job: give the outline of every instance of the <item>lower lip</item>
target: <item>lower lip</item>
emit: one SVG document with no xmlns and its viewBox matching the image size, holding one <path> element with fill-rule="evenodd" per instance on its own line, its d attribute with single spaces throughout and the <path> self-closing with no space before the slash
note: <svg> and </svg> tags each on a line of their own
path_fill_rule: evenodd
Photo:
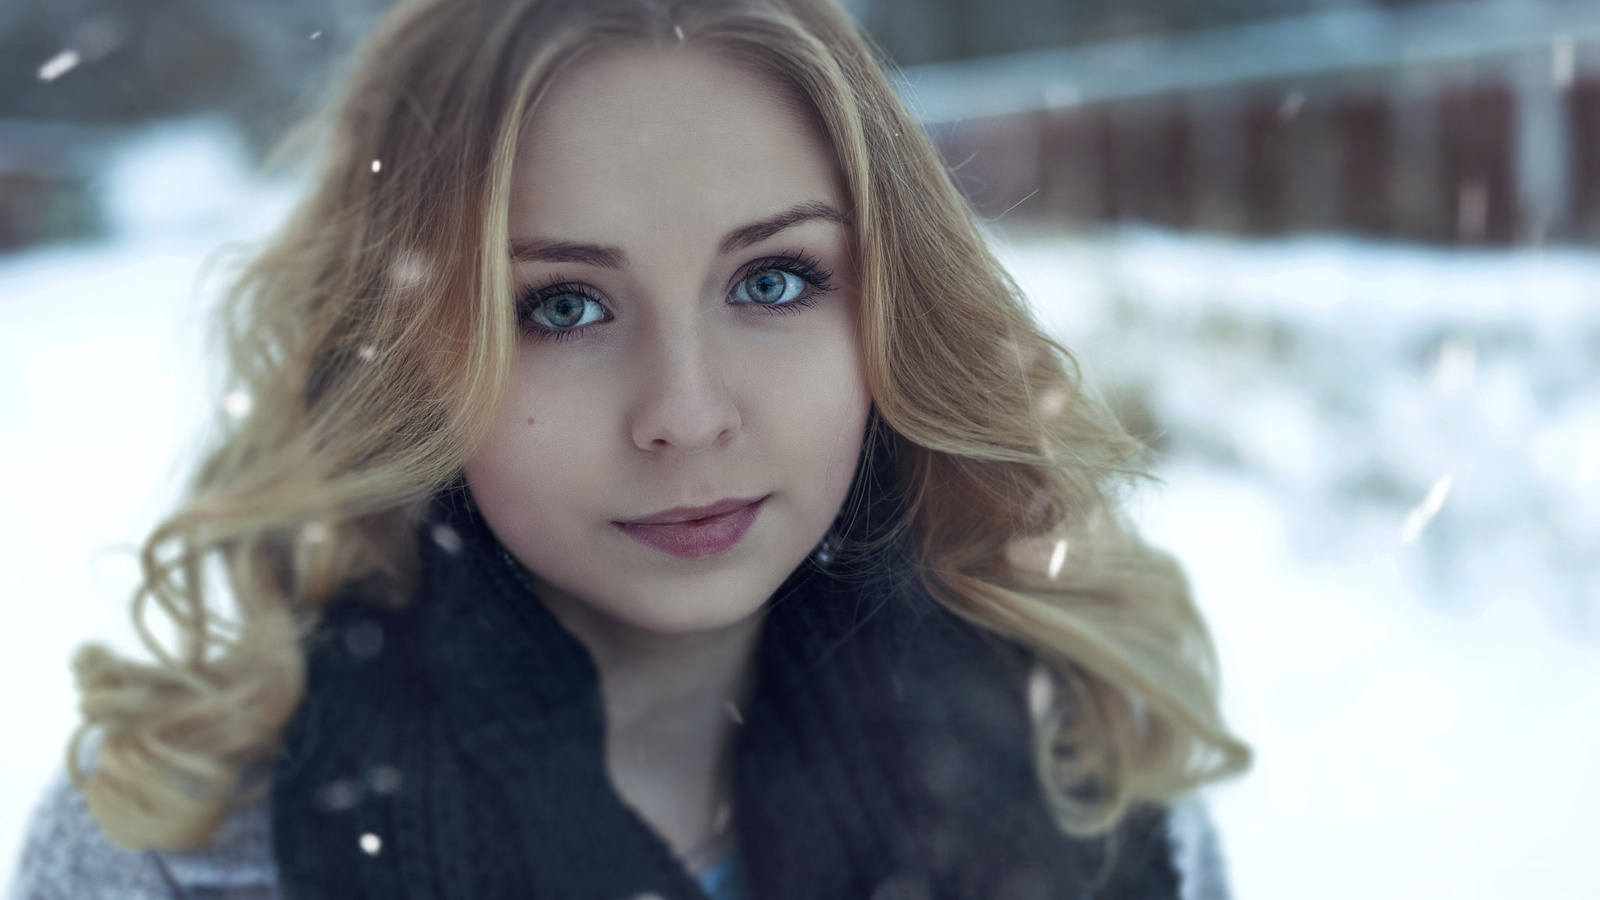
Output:
<svg viewBox="0 0 1600 900">
<path fill-rule="evenodd" d="M 636 541 L 659 551 L 683 558 L 700 558 L 722 553 L 738 543 L 756 519 L 765 501 L 764 497 L 746 506 L 720 515 L 678 523 L 662 524 L 633 524 L 617 523 L 622 532 Z"/>
</svg>

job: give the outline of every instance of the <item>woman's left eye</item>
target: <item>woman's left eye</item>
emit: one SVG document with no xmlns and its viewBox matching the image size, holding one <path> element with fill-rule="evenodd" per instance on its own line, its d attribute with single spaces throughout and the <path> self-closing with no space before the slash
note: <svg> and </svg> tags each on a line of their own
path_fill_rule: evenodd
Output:
<svg viewBox="0 0 1600 900">
<path fill-rule="evenodd" d="M 775 268 L 766 268 L 752 273 L 739 281 L 735 286 L 733 298 L 736 302 L 753 303 L 765 306 L 772 306 L 790 303 L 799 297 L 807 286 L 807 282 L 796 274 Z"/>
</svg>

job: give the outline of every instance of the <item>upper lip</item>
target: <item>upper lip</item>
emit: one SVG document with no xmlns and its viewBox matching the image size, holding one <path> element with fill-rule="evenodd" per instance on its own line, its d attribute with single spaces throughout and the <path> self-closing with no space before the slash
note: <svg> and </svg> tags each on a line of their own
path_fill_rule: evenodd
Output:
<svg viewBox="0 0 1600 900">
<path fill-rule="evenodd" d="M 637 518 L 616 520 L 619 525 L 651 525 L 683 523 L 725 514 L 764 500 L 766 495 L 752 497 L 723 499 L 709 505 L 694 507 L 675 507 Z"/>
</svg>

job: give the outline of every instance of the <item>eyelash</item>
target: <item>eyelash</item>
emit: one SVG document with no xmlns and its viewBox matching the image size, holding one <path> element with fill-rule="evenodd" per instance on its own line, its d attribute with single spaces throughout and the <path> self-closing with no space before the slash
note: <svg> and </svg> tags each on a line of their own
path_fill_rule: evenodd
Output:
<svg viewBox="0 0 1600 900">
<path fill-rule="evenodd" d="M 601 297 L 589 286 L 557 275 L 524 291 L 517 305 L 517 323 L 524 334 L 544 341 L 559 342 L 573 338 L 610 319 L 610 313 Z M 799 296 L 783 304 L 769 305 L 748 302 L 737 305 L 760 307 L 763 313 L 777 315 L 795 314 L 815 304 L 821 295 L 835 290 L 839 287 L 831 282 L 833 272 L 823 268 L 820 260 L 805 253 L 784 254 L 755 261 L 742 270 L 734 280 L 729 293 L 743 280 L 761 271 L 776 270 L 792 274 L 806 282 L 810 287 Z M 564 295 L 581 297 L 605 308 L 608 317 L 597 322 L 565 329 L 550 329 L 531 322 L 531 311 L 545 301 Z"/>
</svg>

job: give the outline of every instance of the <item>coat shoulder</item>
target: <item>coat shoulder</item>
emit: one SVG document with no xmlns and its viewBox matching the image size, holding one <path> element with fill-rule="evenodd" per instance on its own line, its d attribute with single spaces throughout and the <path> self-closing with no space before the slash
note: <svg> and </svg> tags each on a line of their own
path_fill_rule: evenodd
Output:
<svg viewBox="0 0 1600 900">
<path fill-rule="evenodd" d="M 82 794 L 64 773 L 57 773 L 34 810 L 25 835 L 7 900 L 258 900 L 277 900 L 276 875 L 271 853 L 270 814 L 263 802 L 244 806 L 230 815 L 207 848 L 183 852 L 130 851 L 110 843 L 89 811 Z"/>
</svg>

